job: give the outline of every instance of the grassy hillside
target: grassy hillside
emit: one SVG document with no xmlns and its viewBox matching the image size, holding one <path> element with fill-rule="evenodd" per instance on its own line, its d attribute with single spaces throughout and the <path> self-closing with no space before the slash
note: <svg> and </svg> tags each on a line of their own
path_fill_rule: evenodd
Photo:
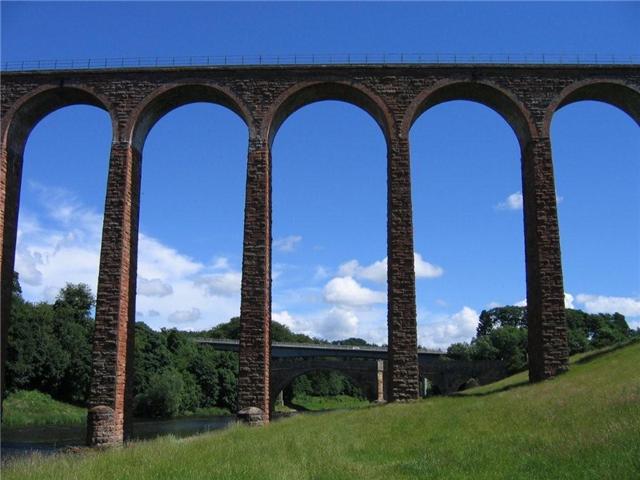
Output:
<svg viewBox="0 0 640 480">
<path fill-rule="evenodd" d="M 492 387 L 481 387 L 456 397 L 436 398 L 409 404 L 394 404 L 357 410 L 288 418 L 261 429 L 234 427 L 225 431 L 182 440 L 166 438 L 103 453 L 63 455 L 56 459 L 35 459 L 3 469 L 3 478 L 91 479 L 355 479 L 477 478 L 570 479 L 637 479 L 640 468 L 640 344 L 636 343 L 609 353 L 575 362 L 570 372 L 556 379 L 531 386 L 519 383 L 524 379 L 517 376 Z"/>
<path fill-rule="evenodd" d="M 41 425 L 58 425 L 81 424 L 86 421 L 86 409 L 78 407 L 52 399 L 49 395 L 33 390 L 35 391 L 20 391 L 10 394 L 4 402 L 4 411 L 3 426 L 10 427 L 17 427 Z"/>
</svg>

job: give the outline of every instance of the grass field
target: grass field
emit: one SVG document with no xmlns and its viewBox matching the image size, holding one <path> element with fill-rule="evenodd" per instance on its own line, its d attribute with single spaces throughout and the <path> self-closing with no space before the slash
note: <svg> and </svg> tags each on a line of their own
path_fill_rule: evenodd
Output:
<svg viewBox="0 0 640 480">
<path fill-rule="evenodd" d="M 463 395 L 309 416 L 298 415 L 255 430 L 239 425 L 220 432 L 180 440 L 168 437 L 105 452 L 60 455 L 56 458 L 33 458 L 2 468 L 3 480 L 26 478 L 69 479 L 315 479 L 400 479 L 441 478 L 464 479 L 636 479 L 640 470 L 640 344 L 636 343 L 606 354 L 574 362 L 570 371 L 556 379 L 533 385 L 522 384 L 522 374 L 503 381 L 498 385 L 470 390 Z"/>
<path fill-rule="evenodd" d="M 306 396 L 294 397 L 292 404 L 297 407 L 301 407 L 305 410 L 312 411 L 336 410 L 345 409 L 350 409 L 367 407 L 372 404 L 367 400 L 362 399 L 345 395 L 338 395 L 336 396 Z"/>
<path fill-rule="evenodd" d="M 50 425 L 64 425 L 83 424 L 86 420 L 86 409 L 54 400 L 48 395 L 35 390 L 33 391 L 19 391 L 8 395 L 3 404 L 4 410 L 3 426 L 10 427 L 16 427 Z"/>
</svg>

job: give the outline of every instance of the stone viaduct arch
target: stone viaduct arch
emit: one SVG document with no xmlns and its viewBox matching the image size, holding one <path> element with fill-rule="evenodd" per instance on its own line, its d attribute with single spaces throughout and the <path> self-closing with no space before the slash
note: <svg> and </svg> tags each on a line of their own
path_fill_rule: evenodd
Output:
<svg viewBox="0 0 640 480">
<path fill-rule="evenodd" d="M 271 387 L 270 406 L 274 405 L 277 395 L 298 377 L 304 374 L 319 371 L 337 371 L 350 378 L 370 400 L 384 400 L 383 382 L 378 380 L 384 373 L 384 361 L 374 359 L 347 359 L 315 358 L 302 361 L 295 359 L 279 359 L 272 362 L 271 377 Z"/>
<path fill-rule="evenodd" d="M 554 180 L 548 127 L 554 110 L 583 98 L 604 101 L 623 109 L 640 125 L 640 67 L 631 65 L 422 65 L 253 66 L 115 69 L 75 71 L 3 72 L 1 88 L 2 139 L 0 165 L 0 256 L 2 342 L 4 356 L 14 258 L 22 150 L 30 129 L 46 114 L 63 106 L 82 102 L 108 110 L 114 126 L 107 186 L 97 299 L 88 441 L 92 445 L 121 443 L 128 427 L 134 321 L 141 150 L 146 134 L 156 120 L 176 106 L 196 101 L 212 101 L 232 109 L 247 123 L 249 132 L 243 251 L 239 394 L 239 408 L 259 407 L 268 422 L 270 404 L 271 223 L 271 142 L 279 126 L 290 113 L 310 102 L 329 99 L 348 101 L 366 110 L 380 125 L 387 143 L 387 208 L 389 373 L 387 386 L 390 400 L 409 400 L 418 397 L 419 370 L 417 356 L 415 284 L 408 130 L 421 112 L 443 101 L 460 99 L 479 101 L 499 112 L 513 128 L 521 144 L 529 337 L 530 381 L 543 380 L 567 369 L 568 354 Z"/>
</svg>

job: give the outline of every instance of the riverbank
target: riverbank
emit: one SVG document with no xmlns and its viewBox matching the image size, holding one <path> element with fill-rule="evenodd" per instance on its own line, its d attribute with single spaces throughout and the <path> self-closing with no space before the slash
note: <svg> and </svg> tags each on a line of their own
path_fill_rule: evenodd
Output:
<svg viewBox="0 0 640 480">
<path fill-rule="evenodd" d="M 195 480 L 214 477 L 222 479 L 349 479 L 482 478 L 541 479 L 574 478 L 592 479 L 609 478 L 633 478 L 640 469 L 640 377 L 637 369 L 640 362 L 640 344 L 635 344 L 601 355 L 594 355 L 574 361 L 569 372 L 555 379 L 532 385 L 526 384 L 517 376 L 502 382 L 498 389 L 471 390 L 462 395 L 317 415 L 297 415 L 274 423 L 263 429 L 234 425 L 219 432 L 183 439 L 165 437 L 152 441 L 135 443 L 123 449 L 74 455 L 61 455 L 53 459 L 32 458 L 3 468 L 3 479 L 154 479 L 188 478 Z"/>
<path fill-rule="evenodd" d="M 55 400 L 48 395 L 35 390 L 30 391 L 19 391 L 10 393 L 3 403 L 3 427 L 25 427 L 49 425 L 83 425 L 86 421 L 86 409 Z"/>
</svg>

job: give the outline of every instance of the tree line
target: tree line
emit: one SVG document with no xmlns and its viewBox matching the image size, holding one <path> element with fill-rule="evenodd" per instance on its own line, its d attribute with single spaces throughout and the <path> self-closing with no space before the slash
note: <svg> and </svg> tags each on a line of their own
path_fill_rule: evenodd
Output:
<svg viewBox="0 0 640 480">
<path fill-rule="evenodd" d="M 447 356 L 461 360 L 503 360 L 509 372 L 513 373 L 524 370 L 528 367 L 527 348 L 528 336 L 526 307 L 506 306 L 481 311 L 475 337 L 468 343 L 455 343 L 448 347 Z M 624 316 L 618 313 L 610 314 L 591 314 L 575 309 L 565 309 L 570 355 L 621 343 L 633 338 L 640 338 L 640 329 L 634 330 L 630 329 Z"/>
<path fill-rule="evenodd" d="M 90 385 L 92 341 L 94 322 L 92 315 L 95 300 L 88 286 L 83 284 L 68 284 L 61 289 L 52 303 L 42 302 L 35 303 L 24 300 L 17 275 L 14 280 L 10 327 L 8 333 L 5 394 L 10 391 L 37 389 L 59 400 L 82 406 L 86 405 Z M 141 417 L 164 417 L 222 409 L 232 412 L 236 411 L 238 366 L 237 353 L 221 352 L 193 341 L 194 337 L 239 339 L 240 320 L 236 317 L 207 331 L 185 332 L 174 329 L 154 330 L 142 322 L 136 322 L 135 329 L 134 375 L 134 415 Z M 455 359 L 474 360 L 496 359 L 504 361 L 511 373 L 527 368 L 527 332 L 526 307 L 501 307 L 481 312 L 475 338 L 469 343 L 457 343 L 449 347 L 448 356 Z M 630 329 L 622 314 L 590 314 L 577 310 L 567 309 L 570 353 L 577 353 L 621 342 L 640 334 Z M 286 392 L 286 397 L 344 395 L 362 397 L 363 393 L 349 378 L 338 372 L 314 372 L 298 377 Z M 362 339 L 352 338 L 332 342 L 293 332 L 286 326 L 274 321 L 271 332 L 273 341 L 295 343 L 316 343 L 362 346 L 374 346 Z"/>
<path fill-rule="evenodd" d="M 55 399 L 81 406 L 86 406 L 90 386 L 92 342 L 94 323 L 92 316 L 95 299 L 88 286 L 83 284 L 68 284 L 61 289 L 53 302 L 28 302 L 22 296 L 22 291 L 16 274 L 13 284 L 11 318 L 7 341 L 6 386 L 4 395 L 11 391 L 36 389 L 50 395 Z M 216 351 L 210 347 L 195 343 L 192 338 L 199 337 L 239 339 L 240 319 L 236 317 L 207 331 L 195 332 L 184 332 L 174 329 L 153 330 L 143 322 L 135 322 L 134 378 L 133 387 L 135 416 L 157 418 L 192 413 L 206 413 L 219 408 L 233 413 L 236 409 L 237 394 L 238 358 L 236 353 Z M 358 388 L 345 376 L 337 372 L 318 372 L 301 376 L 292 387 L 293 395 L 336 395 L 347 394 L 361 396 Z M 271 333 L 274 341 L 296 343 L 329 343 L 324 340 L 292 332 L 289 328 L 273 321 Z M 348 344 L 365 342 L 360 339 L 346 339 Z"/>
</svg>

